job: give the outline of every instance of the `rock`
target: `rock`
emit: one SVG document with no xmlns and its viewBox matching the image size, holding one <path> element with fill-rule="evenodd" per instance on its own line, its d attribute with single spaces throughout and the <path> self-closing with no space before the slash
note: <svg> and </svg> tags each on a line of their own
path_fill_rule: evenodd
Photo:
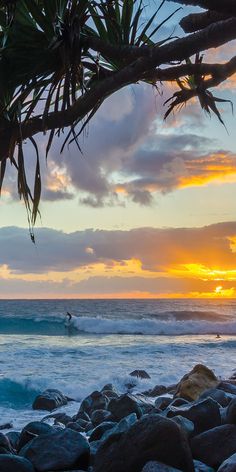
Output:
<svg viewBox="0 0 236 472">
<path fill-rule="evenodd" d="M 108 399 L 117 398 L 119 398 L 119 395 L 115 392 L 112 390 L 104 390 L 103 393 Z"/>
<path fill-rule="evenodd" d="M 101 409 L 99 410 L 95 410 L 91 415 L 91 421 L 95 427 L 99 425 L 99 424 L 105 422 L 103 421 L 108 421 L 110 420 L 112 416 L 110 412 L 106 410 L 101 410 Z"/>
<path fill-rule="evenodd" d="M 102 393 L 97 391 L 94 391 L 94 392 L 83 400 L 80 406 L 79 413 L 84 412 L 88 414 L 89 415 L 91 415 L 94 410 L 103 409 L 101 410 L 106 410 L 109 403 L 109 399 Z M 78 414 L 76 418 L 77 420 L 78 416 Z"/>
<path fill-rule="evenodd" d="M 13 453 L 15 452 L 11 445 L 9 438 L 2 433 L 0 433 L 0 454 L 6 454 Z"/>
<path fill-rule="evenodd" d="M 100 440 L 105 432 L 110 430 L 116 426 L 118 424 L 110 421 L 102 423 L 93 430 L 91 435 L 89 439 L 90 442 L 96 441 Z"/>
<path fill-rule="evenodd" d="M 108 430 L 104 432 L 103 436 L 101 437 L 102 441 L 108 440 L 106 439 L 109 437 L 113 437 L 114 438 L 118 437 L 125 432 L 127 432 L 130 427 L 137 421 L 137 415 L 134 413 L 133 413 L 128 416 L 124 418 L 117 424 L 111 429 Z"/>
<path fill-rule="evenodd" d="M 145 415 L 124 433 L 115 437 L 109 437 L 99 448 L 94 460 L 94 472 L 140 472 L 148 461 L 159 461 L 171 466 L 176 467 L 185 472 L 194 472 L 193 462 L 188 442 L 185 434 L 175 422 L 169 419 L 164 418 L 160 415 L 153 414 L 149 415 Z"/>
<path fill-rule="evenodd" d="M 161 385 L 157 385 L 151 389 L 147 390 L 148 391 L 143 392 L 143 394 L 151 397 L 156 397 L 162 395 L 167 392 L 167 388 L 165 386 Z"/>
<path fill-rule="evenodd" d="M 232 399 L 226 410 L 225 418 L 225 422 L 229 424 L 236 424 L 236 398 Z"/>
<path fill-rule="evenodd" d="M 165 410 L 172 402 L 172 398 L 168 396 L 159 396 L 155 401 L 155 407 L 161 409 L 161 410 Z"/>
<path fill-rule="evenodd" d="M 118 421 L 132 413 L 136 414 L 139 419 L 142 415 L 142 411 L 140 407 L 137 402 L 136 398 L 130 394 L 123 394 L 125 395 L 121 395 L 118 399 L 112 399 L 109 404 L 108 409 L 112 415 L 114 419 Z"/>
<path fill-rule="evenodd" d="M 236 396 L 236 386 L 234 385 L 229 382 L 222 381 L 218 386 L 219 389 L 224 391 L 225 392 Z"/>
<path fill-rule="evenodd" d="M 167 417 L 171 418 L 177 415 L 187 418 L 194 423 L 194 433 L 195 435 L 205 431 L 221 425 L 221 417 L 220 413 L 219 404 L 210 398 L 206 399 L 194 404 L 184 405 L 178 408 L 171 406 L 168 407 L 167 413 Z"/>
<path fill-rule="evenodd" d="M 159 462 L 155 461 L 151 461 L 147 463 L 142 470 L 142 472 L 181 472 L 180 469 L 177 469 Z"/>
<path fill-rule="evenodd" d="M 194 461 L 195 472 L 214 472 L 214 469 L 199 461 L 195 460 Z"/>
<path fill-rule="evenodd" d="M 7 432 L 6 435 L 8 439 L 9 440 L 12 447 L 16 450 L 18 449 L 18 445 L 20 436 L 20 432 L 14 431 L 9 431 L 11 432 Z"/>
<path fill-rule="evenodd" d="M 194 458 L 199 460 L 213 468 L 217 469 L 221 465 L 223 461 L 236 452 L 236 426 L 231 424 L 232 425 L 223 425 L 204 432 L 194 437 L 191 441 L 191 447 Z"/>
<path fill-rule="evenodd" d="M 232 398 L 233 397 L 228 396 L 224 391 L 217 388 L 213 388 L 215 389 L 209 389 L 202 393 L 200 397 L 198 398 L 201 400 L 206 398 L 209 397 L 218 402 L 222 407 L 226 407 L 230 402 Z"/>
<path fill-rule="evenodd" d="M 99 447 L 100 447 L 101 443 L 101 441 L 97 440 L 98 441 L 94 441 L 90 443 L 90 464 L 93 464 L 95 455 L 96 455 Z"/>
<path fill-rule="evenodd" d="M 226 459 L 221 465 L 218 470 L 218 472 L 236 472 L 236 454 L 233 454 L 233 455 Z"/>
<path fill-rule="evenodd" d="M 193 400 L 197 400 L 204 391 L 208 389 L 217 387 L 219 385 L 219 381 L 213 372 L 204 365 L 198 364 L 192 370 L 192 371 L 187 374 L 182 378 L 177 387 L 177 390 L 175 394 L 176 397 L 181 397 L 191 401 Z"/>
<path fill-rule="evenodd" d="M 50 425 L 37 421 L 34 422 L 31 422 L 26 425 L 21 432 L 20 435 L 18 443 L 18 451 L 23 447 L 30 441 L 36 437 L 43 434 L 47 434 L 54 430 L 53 429 Z"/>
<path fill-rule="evenodd" d="M 72 418 L 74 421 L 81 420 L 79 419 L 84 420 L 87 422 L 91 421 L 90 420 L 90 416 L 85 412 L 79 412 Z"/>
<path fill-rule="evenodd" d="M 190 437 L 193 435 L 194 431 L 194 423 L 190 420 L 186 418 L 179 415 L 175 416 L 171 419 L 174 421 L 183 429 L 188 437 Z"/>
<path fill-rule="evenodd" d="M 52 419 L 51 418 L 55 420 L 54 422 L 55 424 L 59 422 L 61 424 L 65 425 L 65 426 L 70 422 L 72 421 L 72 418 L 65 413 L 61 412 L 62 413 L 54 413 L 46 416 L 40 421 L 42 422 L 46 422 L 48 419 Z"/>
<path fill-rule="evenodd" d="M 5 423 L 0 425 L 0 430 L 10 429 L 13 428 L 13 423 L 11 422 L 7 423 Z"/>
<path fill-rule="evenodd" d="M 68 403 L 68 399 L 59 391 L 54 389 L 47 389 L 35 398 L 32 407 L 35 410 L 46 410 L 51 411 L 62 406 L 67 404 Z"/>
<path fill-rule="evenodd" d="M 187 405 L 191 403 L 192 402 L 190 402 L 187 400 L 180 397 L 179 398 L 175 398 L 170 404 L 170 406 L 172 406 L 179 407 L 183 405 Z"/>
<path fill-rule="evenodd" d="M 77 423 L 79 422 L 71 422 L 67 424 L 67 428 L 71 429 L 78 432 L 85 432 L 85 428 L 84 428 Z"/>
<path fill-rule="evenodd" d="M 3 454 L 4 455 L 0 455 L 0 471 L 3 472 L 35 472 L 35 470 L 33 466 L 29 461 L 25 459 L 15 455 Z"/>
<path fill-rule="evenodd" d="M 79 468 L 87 470 L 89 462 L 90 450 L 89 444 L 86 438 L 79 433 L 67 428 L 65 430 L 52 432 L 48 434 L 41 435 L 34 439 L 29 443 L 20 451 L 20 455 L 31 461 L 37 471 L 38 472 L 43 472 L 61 470 L 69 470 Z"/>
<path fill-rule="evenodd" d="M 149 379 L 151 378 L 149 374 L 144 370 L 138 370 L 140 369 L 132 371 L 129 375 L 133 377 L 135 377 L 143 379 Z"/>
<path fill-rule="evenodd" d="M 108 391 L 112 391 L 117 394 L 118 394 L 118 393 L 114 385 L 110 383 L 106 384 L 101 390 L 101 392 Z"/>
</svg>

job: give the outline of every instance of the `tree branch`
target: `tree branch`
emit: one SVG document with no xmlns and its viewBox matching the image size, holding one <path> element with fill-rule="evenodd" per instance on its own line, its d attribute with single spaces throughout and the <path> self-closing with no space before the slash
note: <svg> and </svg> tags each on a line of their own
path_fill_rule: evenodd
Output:
<svg viewBox="0 0 236 472">
<path fill-rule="evenodd" d="M 100 103 L 116 91 L 130 84 L 143 80 L 145 73 L 159 67 L 160 65 L 170 63 L 174 61 L 182 61 L 191 56 L 197 53 L 210 48 L 220 46 L 231 40 L 236 38 L 236 17 L 228 20 L 219 22 L 211 25 L 204 30 L 173 41 L 161 47 L 148 48 L 148 54 L 138 59 L 119 71 L 115 72 L 109 77 L 100 81 L 87 92 L 83 95 L 70 107 L 66 111 L 52 112 L 44 120 L 41 115 L 34 117 L 26 122 L 22 122 L 21 131 L 23 139 L 30 137 L 40 132 L 44 132 L 48 130 L 67 127 L 81 120 L 88 114 Z M 0 140 L 3 141 L 13 136 L 15 140 L 19 139 L 19 130 L 17 126 L 13 130 L 11 124 L 8 128 L 0 129 Z M 216 79 L 219 83 L 225 79 L 220 76 Z M 206 86 L 212 86 L 212 78 L 210 82 L 206 82 Z M 0 159 L 8 156 L 1 154 Z"/>
<path fill-rule="evenodd" d="M 189 5 L 194 6 L 198 6 L 204 9 L 209 10 L 217 11 L 221 13 L 227 14 L 231 16 L 236 16 L 236 5 L 235 0 L 166 0 L 168 1 L 172 1 L 179 4 Z"/>
<path fill-rule="evenodd" d="M 183 18 L 180 22 L 180 26 L 183 28 L 184 32 L 189 33 L 201 30 L 207 27 L 213 23 L 228 19 L 229 15 L 221 13 L 214 11 L 209 11 L 195 14 L 191 14 Z"/>
</svg>

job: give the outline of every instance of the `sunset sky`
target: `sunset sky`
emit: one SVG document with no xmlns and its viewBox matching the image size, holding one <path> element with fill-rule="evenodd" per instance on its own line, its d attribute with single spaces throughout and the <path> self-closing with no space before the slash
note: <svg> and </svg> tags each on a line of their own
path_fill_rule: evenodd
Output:
<svg viewBox="0 0 236 472">
<path fill-rule="evenodd" d="M 47 162 L 42 158 L 44 189 L 41 209 L 42 219 L 35 230 L 36 245 L 32 244 L 28 235 L 26 214 L 23 204 L 19 202 L 16 189 L 16 177 L 13 171 L 9 170 L 0 204 L 1 225 L 0 232 L 0 298 L 29 298 L 178 297 L 236 297 L 236 119 L 229 104 L 219 104 L 227 130 L 214 117 L 208 118 L 195 101 L 165 122 L 163 103 L 173 92 L 173 86 L 160 88 L 159 92 L 148 85 L 136 85 L 122 90 L 106 101 L 90 125 L 81 143 L 83 155 L 73 145 L 60 156 L 61 139 L 55 142 Z M 236 76 L 213 93 L 218 96 L 232 100 L 236 109 Z M 222 49 L 218 59 L 230 59 L 236 46 L 232 42 Z M 32 148 L 28 145 L 27 154 L 29 173 L 33 172 L 34 156 Z M 178 32 L 178 14 L 169 25 L 169 30 Z M 45 137 L 36 137 L 43 155 L 45 147 Z M 206 55 L 209 61 L 216 61 L 216 51 L 209 51 Z M 165 8 L 165 15 L 177 7 L 169 4 Z M 152 7 L 147 7 L 146 16 L 150 15 Z M 166 26 L 162 32 L 163 38 L 168 32 Z"/>
</svg>

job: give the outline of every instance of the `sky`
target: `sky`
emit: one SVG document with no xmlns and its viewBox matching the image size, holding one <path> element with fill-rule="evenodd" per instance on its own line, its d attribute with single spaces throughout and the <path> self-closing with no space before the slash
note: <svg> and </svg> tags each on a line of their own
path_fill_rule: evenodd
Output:
<svg viewBox="0 0 236 472">
<path fill-rule="evenodd" d="M 25 208 L 18 198 L 16 188 L 16 174 L 9 168 L 0 205 L 0 298 L 211 298 L 236 297 L 236 163 L 235 118 L 229 104 L 219 104 L 226 129 L 215 118 L 206 116 L 195 100 L 164 122 L 164 101 L 172 95 L 175 85 L 160 86 L 158 91 L 148 85 L 140 84 L 126 88 L 107 99 L 90 124 L 85 136 L 81 139 L 82 155 L 73 144 L 60 155 L 61 140 L 55 141 L 46 164 L 44 156 L 46 138 L 38 135 L 37 139 L 42 155 L 41 163 L 44 188 L 41 209 L 41 217 L 35 229 L 36 245 L 30 242 Z M 230 99 L 236 107 L 236 76 L 214 93 L 219 97 Z M 35 157 L 32 148 L 27 144 L 26 153 L 29 178 L 33 172 Z M 236 44 L 232 42 L 221 50 L 218 60 L 230 59 Z M 179 34 L 178 23 L 180 12 L 171 21 L 168 29 Z M 216 61 L 216 51 L 212 50 L 205 55 L 207 60 Z M 170 3 L 165 7 L 164 16 L 177 7 Z M 148 18 L 152 10 L 152 5 L 146 13 Z M 169 31 L 164 28 L 160 34 L 164 35 Z"/>
</svg>

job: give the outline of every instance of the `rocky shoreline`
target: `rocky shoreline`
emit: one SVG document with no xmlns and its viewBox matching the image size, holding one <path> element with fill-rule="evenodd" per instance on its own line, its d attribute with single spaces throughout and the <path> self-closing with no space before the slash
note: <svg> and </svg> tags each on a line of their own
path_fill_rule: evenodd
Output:
<svg viewBox="0 0 236 472">
<path fill-rule="evenodd" d="M 139 370 L 132 372 L 130 385 L 127 385 L 127 393 L 120 395 L 112 384 L 105 385 L 102 390 L 93 392 L 83 400 L 76 415 L 72 417 L 62 412 L 56 412 L 58 408 L 73 400 L 56 390 L 47 390 L 37 397 L 32 404 L 33 409 L 45 410 L 49 412 L 41 421 L 34 421 L 26 425 L 21 431 L 0 432 L 0 472 L 54 472 L 58 471 L 93 472 L 236 472 L 236 381 L 234 377 L 226 380 L 218 379 L 210 369 L 203 365 L 197 365 L 175 385 L 167 386 L 157 385 L 145 392 L 133 392 L 132 377 L 151 378 L 145 371 Z"/>
</svg>

